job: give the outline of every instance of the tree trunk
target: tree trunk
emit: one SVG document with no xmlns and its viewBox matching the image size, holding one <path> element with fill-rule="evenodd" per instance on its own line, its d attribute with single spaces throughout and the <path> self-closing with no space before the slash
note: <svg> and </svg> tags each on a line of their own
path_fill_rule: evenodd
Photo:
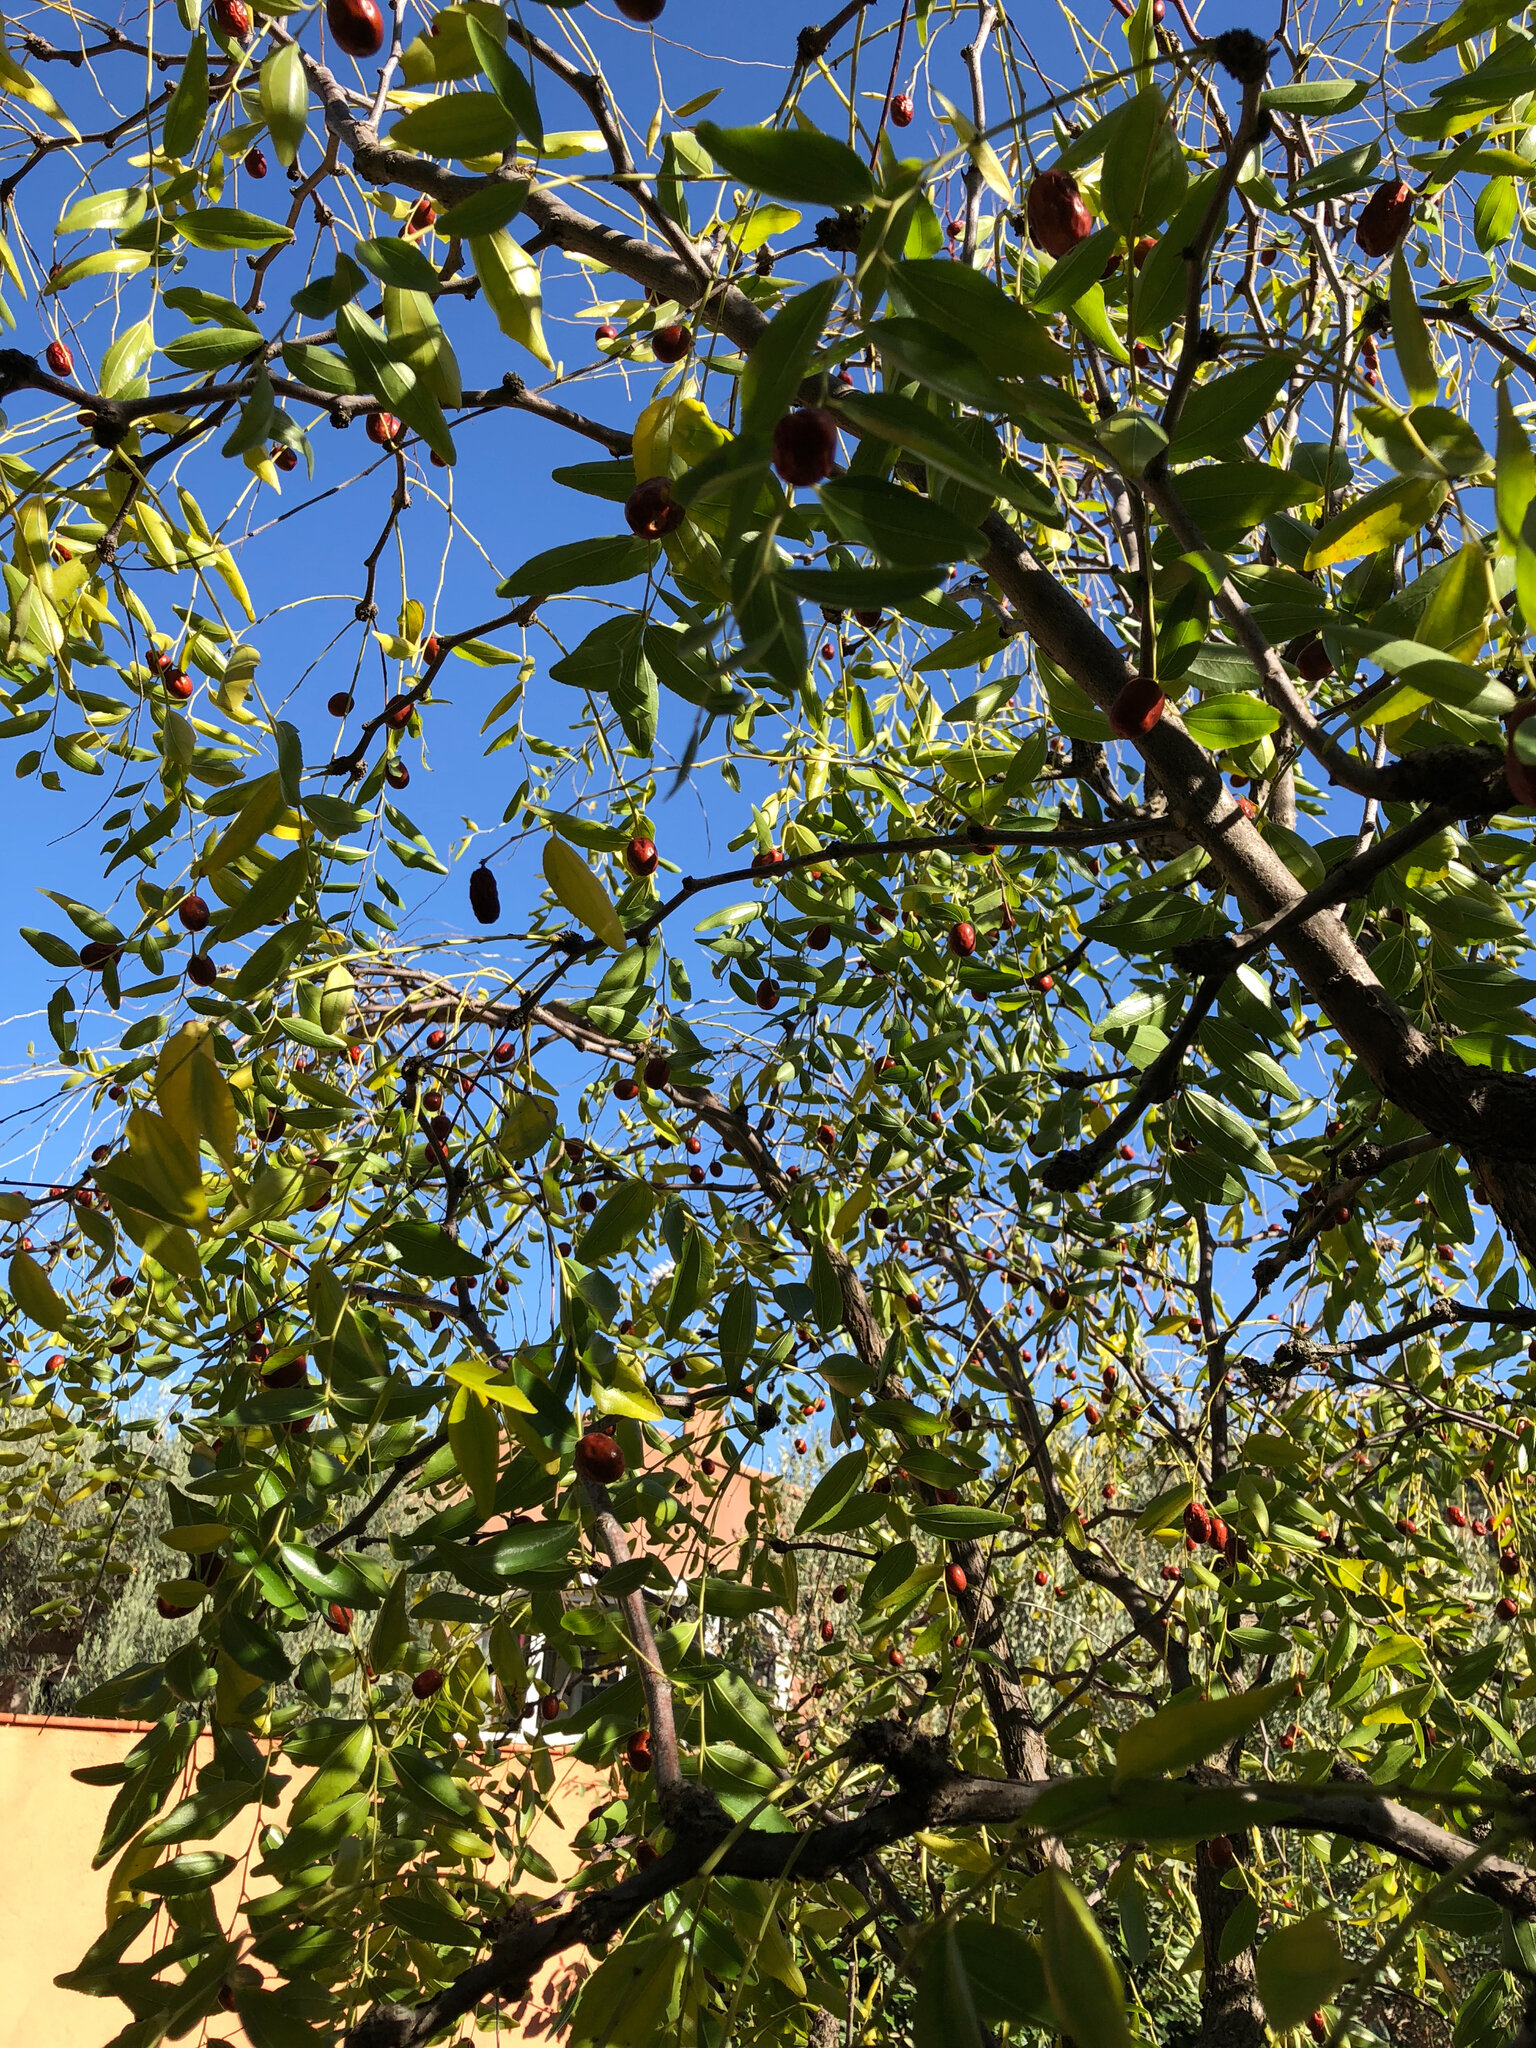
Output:
<svg viewBox="0 0 1536 2048">
<path fill-rule="evenodd" d="M 1224 1889 L 1206 1843 L 1200 1842 L 1196 1849 L 1195 1885 L 1202 1935 L 1204 1970 L 1199 2048 L 1266 2048 L 1266 2023 L 1256 1989 L 1255 1967 L 1251 1947 L 1226 1963 L 1220 1960 L 1220 1944 L 1225 1927 L 1243 1894 Z"/>
</svg>

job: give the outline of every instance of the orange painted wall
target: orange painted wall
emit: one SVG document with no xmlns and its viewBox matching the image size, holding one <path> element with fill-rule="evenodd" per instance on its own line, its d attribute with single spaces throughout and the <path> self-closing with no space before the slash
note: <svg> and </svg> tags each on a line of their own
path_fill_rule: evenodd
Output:
<svg viewBox="0 0 1536 2048">
<path fill-rule="evenodd" d="M 119 1761 L 143 1732 L 136 1724 L 0 1715 L 0 1815 L 4 1816 L 5 1850 L 0 1867 L 0 2048 L 103 2048 L 131 2018 L 124 2005 L 59 1989 L 52 1979 L 74 1967 L 102 1929 L 109 1868 L 92 1872 L 91 1863 L 114 1789 L 82 1785 L 70 1776 L 75 1769 Z M 577 1865 L 569 1841 L 610 1783 L 608 1774 L 565 1760 L 558 1765 L 554 1819 L 540 1819 L 532 1842 L 563 1880 Z M 538 1979 L 529 1998 L 504 2021 L 499 2037 L 508 2046 L 549 2033 L 552 2014 L 585 1971 L 584 1953 L 559 1959 Z M 189 2048 L 220 2042 L 243 2045 L 247 2038 L 232 2015 L 188 2038 Z M 248 1812 L 218 1841 L 221 1848 L 243 1859 L 259 1822 Z M 225 1927 L 232 1926 L 242 1892 L 238 1868 L 217 1891 Z M 261 1821 L 282 1817 L 266 1809 Z"/>
</svg>

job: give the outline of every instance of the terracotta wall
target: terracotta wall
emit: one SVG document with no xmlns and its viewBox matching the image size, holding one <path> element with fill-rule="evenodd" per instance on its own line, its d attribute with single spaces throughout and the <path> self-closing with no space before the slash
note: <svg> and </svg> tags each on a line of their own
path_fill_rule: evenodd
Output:
<svg viewBox="0 0 1536 2048">
<path fill-rule="evenodd" d="M 0 1714 L 0 1805 L 6 1850 L 0 1866 L 0 2048 L 104 2048 L 131 2018 L 117 2000 L 90 1998 L 56 1987 L 54 1977 L 73 1969 L 102 1928 L 109 1868 L 92 1872 L 91 1863 L 114 1789 L 80 1784 L 70 1774 L 79 1768 L 120 1761 L 144 1730 L 135 1724 Z M 567 1760 L 560 1765 L 553 1820 L 540 1820 L 532 1841 L 562 1879 L 576 1867 L 568 1838 L 583 1824 L 609 1779 Z M 548 2036 L 552 2016 L 585 1967 L 584 1955 L 556 1960 L 499 2035 L 508 2048 L 521 2039 Z M 233 2016 L 220 2017 L 216 2025 L 187 2037 L 190 2048 L 224 2042 L 243 2048 L 247 2038 Z M 243 1861 L 258 1823 L 248 1811 L 218 1844 Z M 231 1927 L 240 1901 L 239 1866 L 218 1892 L 221 1917 Z"/>
</svg>

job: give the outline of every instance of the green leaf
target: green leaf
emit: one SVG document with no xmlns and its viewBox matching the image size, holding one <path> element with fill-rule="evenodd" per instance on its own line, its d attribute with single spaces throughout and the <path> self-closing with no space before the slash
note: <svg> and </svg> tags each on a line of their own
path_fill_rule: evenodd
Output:
<svg viewBox="0 0 1536 2048">
<path fill-rule="evenodd" d="M 162 352 L 168 360 L 182 367 L 201 372 L 218 371 L 256 352 L 262 345 L 261 337 L 243 328 L 204 327 L 182 336 L 163 347 Z"/>
<path fill-rule="evenodd" d="M 1191 735 L 1202 745 L 1218 751 L 1252 744 L 1256 740 L 1278 729 L 1281 722 L 1279 712 L 1254 695 L 1244 692 L 1233 692 L 1205 699 L 1180 713 Z"/>
<path fill-rule="evenodd" d="M 909 449 L 943 474 L 984 493 L 989 500 L 1001 492 L 1002 481 L 997 464 L 986 459 L 958 432 L 954 424 L 919 401 L 893 393 L 852 392 L 841 396 L 838 407 L 862 432 Z"/>
<path fill-rule="evenodd" d="M 721 1308 L 719 1327 L 719 1346 L 723 1367 L 734 1378 L 742 1378 L 746 1373 L 757 1334 L 758 1320 L 755 1289 L 750 1282 L 740 1281 L 732 1288 Z"/>
<path fill-rule="evenodd" d="M 551 679 L 608 696 L 631 745 L 647 753 L 655 740 L 659 710 L 657 679 L 647 655 L 646 619 L 640 613 L 628 613 L 603 620 L 568 654 L 548 668 Z"/>
<path fill-rule="evenodd" d="M 986 2048 L 988 2037 L 981 2024 L 966 1967 L 952 1922 L 943 1919 L 923 1948 L 923 1960 L 913 2007 L 912 2034 L 914 2048 Z"/>
<path fill-rule="evenodd" d="M 291 231 L 284 226 L 242 209 L 229 207 L 209 207 L 177 215 L 174 224 L 176 231 L 199 249 L 211 251 L 258 250 L 280 246 L 292 239 Z"/>
<path fill-rule="evenodd" d="M 463 161 L 507 153 L 516 148 L 517 122 L 494 93 L 471 91 L 442 95 L 404 115 L 390 130 L 389 141 L 396 147 Z"/>
<path fill-rule="evenodd" d="M 1130 102 L 1116 126 L 1113 147 L 1106 152 L 1101 175 L 1100 198 L 1105 217 L 1123 238 L 1130 239 L 1147 227 L 1168 218 L 1182 202 L 1189 181 L 1184 156 L 1169 121 L 1167 104 L 1157 87 L 1148 85 Z"/>
<path fill-rule="evenodd" d="M 834 1519 L 864 1487 L 868 1469 L 868 1454 L 861 1449 L 847 1454 L 835 1462 L 821 1478 L 804 1504 L 796 1525 L 796 1534 L 813 1533 Z"/>
<path fill-rule="evenodd" d="M 954 1922 L 954 1934 L 978 2016 L 988 2024 L 1029 2024 L 1035 2027 L 1054 2028 L 1055 2020 L 1037 1944 L 1017 1928 L 973 1914 Z"/>
<path fill-rule="evenodd" d="M 932 499 L 878 477 L 850 473 L 821 485 L 819 496 L 836 533 L 846 541 L 871 549 L 889 569 L 912 569 L 929 563 L 937 570 L 971 554 L 980 545 L 977 531 Z"/>
<path fill-rule="evenodd" d="M 1226 1697 L 1184 1699 L 1164 1708 L 1123 1732 L 1117 1739 L 1115 1783 L 1133 1778 L 1177 1773 L 1244 1735 L 1292 1693 L 1291 1681 L 1287 1680 Z"/>
<path fill-rule="evenodd" d="M 207 37 L 199 31 L 192 36 L 176 87 L 166 108 L 162 131 L 162 147 L 167 157 L 178 160 L 193 154 L 200 139 L 208 112 Z M 60 225 L 63 232 L 75 232 L 75 208 Z M 109 224 L 117 226 L 128 225 L 124 220 Z M 109 225 L 105 220 L 92 225 Z"/>
<path fill-rule="evenodd" d="M 657 544 L 632 534 L 603 536 L 564 544 L 532 557 L 498 585 L 498 595 L 509 597 L 536 595 L 548 596 L 630 580 L 647 574 L 656 559 Z"/>
<path fill-rule="evenodd" d="M 744 435 L 767 434 L 791 406 L 808 369 L 841 288 L 838 279 L 828 279 L 789 298 L 755 342 L 742 383 L 742 431 Z"/>
<path fill-rule="evenodd" d="M 1126 2018 L 1123 1986 L 1108 1945 L 1079 1890 L 1053 1865 L 1035 1879 L 1039 1894 L 1040 1949 L 1048 1995 L 1060 2029 L 1078 2043 L 1094 2048 L 1135 2048 Z"/>
<path fill-rule="evenodd" d="M 485 1262 L 469 1252 L 442 1226 L 430 1222 L 405 1220 L 390 1224 L 383 1234 L 400 1254 L 401 1261 L 407 1271 L 424 1278 L 443 1279 L 477 1276 L 486 1270 Z"/>
<path fill-rule="evenodd" d="M 544 146 L 543 122 L 533 85 L 509 55 L 503 42 L 498 41 L 475 16 L 469 15 L 464 23 L 477 64 L 491 85 L 500 103 L 516 124 L 518 132 L 531 142 L 536 153 L 542 153 Z"/>
<path fill-rule="evenodd" d="M 1174 463 L 1225 453 L 1270 410 L 1292 374 L 1296 359 L 1279 350 L 1196 387 L 1189 394 L 1169 453 Z"/>
<path fill-rule="evenodd" d="M 1391 331 L 1394 350 L 1411 402 L 1415 405 L 1431 405 L 1438 394 L 1439 376 L 1427 324 L 1419 311 L 1405 248 L 1400 242 L 1393 255 L 1390 282 Z"/>
<path fill-rule="evenodd" d="M 677 1257 L 663 1326 L 666 1335 L 672 1339 L 679 1335 L 688 1319 L 707 1300 L 714 1273 L 715 1257 L 712 1243 L 691 1217 L 685 1226 L 682 1251 Z"/>
<path fill-rule="evenodd" d="M 962 1503 L 940 1504 L 913 1508 L 910 1515 L 915 1525 L 930 1534 L 952 1541 L 991 1535 L 1015 1527 L 1015 1518 L 1001 1511 Z"/>
<path fill-rule="evenodd" d="M 1067 351 L 1049 336 L 1042 321 L 1015 299 L 1009 296 L 985 273 L 948 260 L 920 259 L 897 263 L 889 273 L 890 291 L 911 313 L 935 325 L 966 345 L 997 375 L 1036 377 L 1059 374 L 1069 360 Z"/>
<path fill-rule="evenodd" d="M 602 1204 L 576 1244 L 574 1254 L 579 1263 L 591 1267 L 602 1266 L 629 1248 L 650 1223 L 656 1204 L 656 1192 L 649 1182 L 636 1179 L 624 1182 Z"/>
<path fill-rule="evenodd" d="M 486 236 L 506 227 L 522 210 L 527 196 L 527 180 L 499 178 L 475 190 L 439 216 L 437 226 L 441 234 L 466 238 Z"/>
<path fill-rule="evenodd" d="M 853 567 L 828 570 L 782 569 L 778 576 L 783 587 L 807 602 L 828 611 L 877 611 L 887 607 L 900 612 L 907 606 L 937 594 L 942 589 L 943 575 L 939 569 L 898 569 Z"/>
<path fill-rule="evenodd" d="M 869 204 L 877 195 L 873 176 L 864 161 L 843 143 L 810 127 L 777 132 L 761 127 L 723 129 L 710 122 L 698 123 L 695 134 L 714 159 L 731 176 L 772 197 L 793 202 L 810 202 L 842 208 Z"/>
<path fill-rule="evenodd" d="M 1282 2031 L 1303 2025 L 1311 2013 L 1332 1997 L 1349 1973 L 1334 1922 L 1321 1912 L 1315 1912 L 1292 1924 L 1275 1929 L 1260 1946 L 1256 1958 L 1258 1988 L 1272 2029 Z"/>
<path fill-rule="evenodd" d="M 419 247 L 405 238 L 390 237 L 377 239 L 360 239 L 354 245 L 352 253 L 381 282 L 402 290 L 432 295 L 440 289 L 441 281 L 438 271 Z"/>
<path fill-rule="evenodd" d="M 300 49 L 295 42 L 285 42 L 275 47 L 262 65 L 259 82 L 260 105 L 280 163 L 286 168 L 292 165 L 307 131 L 309 92 Z"/>
<path fill-rule="evenodd" d="M 1265 108 L 1306 115 L 1326 115 L 1347 112 L 1360 103 L 1369 91 L 1373 80 L 1364 77 L 1355 79 L 1322 79 L 1266 89 L 1262 94 L 1260 104 Z M 1408 45 L 1397 56 L 1406 58 Z M 1497 4 L 1504 6 L 1506 0 L 1497 0 Z"/>
<path fill-rule="evenodd" d="M 1507 553 L 1516 552 L 1522 526 L 1536 493 L 1536 460 L 1510 397 L 1507 378 L 1499 378 L 1497 390 L 1498 418 L 1495 473 L 1495 503 L 1500 544 Z M 1536 617 L 1536 581 L 1529 588 L 1519 589 L 1521 608 L 1527 618 Z"/>
</svg>

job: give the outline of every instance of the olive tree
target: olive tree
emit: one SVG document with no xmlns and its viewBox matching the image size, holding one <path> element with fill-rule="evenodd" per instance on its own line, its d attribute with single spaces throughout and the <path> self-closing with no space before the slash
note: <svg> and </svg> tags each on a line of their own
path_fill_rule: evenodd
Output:
<svg viewBox="0 0 1536 2048">
<path fill-rule="evenodd" d="M 1273 41 L 1149 1 L 1051 32 L 986 0 L 852 0 L 718 105 L 670 104 L 671 36 L 729 47 L 731 19 L 675 0 L 426 6 L 189 0 L 118 24 L 45 5 L 10 30 L 4 96 L 4 723 L 18 773 L 102 839 L 98 887 L 29 937 L 54 1045 L 35 1086 L 58 1110 L 47 1186 L 6 1192 L 8 1525 L 69 1526 L 35 1624 L 78 1627 L 153 1539 L 163 1649 L 93 1691 L 89 1708 L 152 1724 L 108 1781 L 109 1924 L 67 1983 L 130 2007 L 118 2048 L 237 2026 L 259 2047 L 408 2048 L 511 2011 L 558 1958 L 572 2042 L 995 2042 L 1509 2041 L 1536 1966 L 1525 1569 L 1536 1159 L 1529 931 L 1535 765 L 1536 463 L 1530 444 L 1535 45 L 1517 0 L 1282 14 Z M 296 491 L 344 595 L 298 664 L 285 614 L 312 594 L 260 542 Z M 442 857 L 405 806 L 489 747 L 511 795 Z M 563 1892 L 531 1836 L 571 1755 L 612 1775 Z M 510 563 L 455 510 L 479 480 L 590 534 Z M 256 1840 L 239 1912 L 224 1906 L 234 1824 Z M 420 896 L 446 875 L 457 926 Z"/>
</svg>

